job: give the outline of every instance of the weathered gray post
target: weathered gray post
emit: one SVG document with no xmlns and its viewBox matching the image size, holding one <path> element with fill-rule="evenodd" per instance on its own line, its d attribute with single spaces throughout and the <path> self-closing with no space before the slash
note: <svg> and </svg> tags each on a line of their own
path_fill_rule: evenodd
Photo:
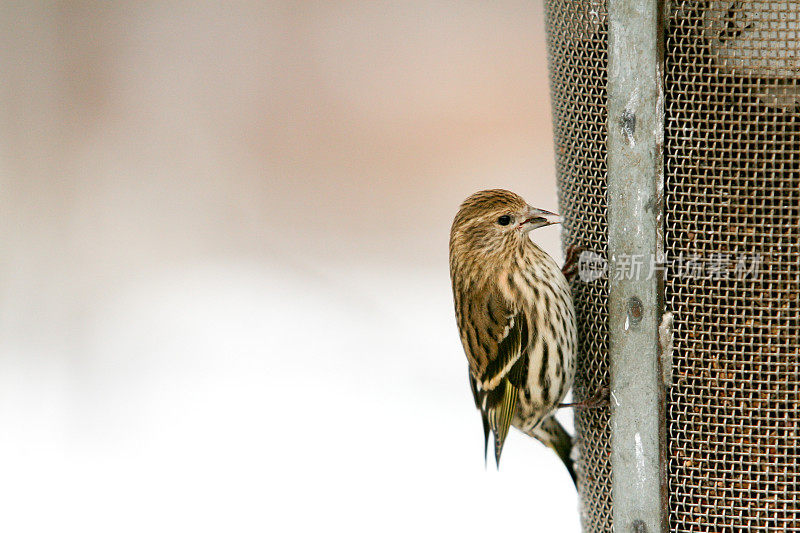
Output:
<svg viewBox="0 0 800 533">
<path fill-rule="evenodd" d="M 664 386 L 659 358 L 659 328 L 663 313 L 663 275 L 654 266 L 664 257 L 663 209 L 664 205 L 663 144 L 664 123 L 662 51 L 660 20 L 661 2 L 657 0 L 608 0 L 608 118 L 607 128 L 608 178 L 609 348 L 611 403 L 611 446 L 613 516 L 614 530 L 628 532 L 667 532 L 666 477 L 663 466 L 664 450 Z"/>
</svg>

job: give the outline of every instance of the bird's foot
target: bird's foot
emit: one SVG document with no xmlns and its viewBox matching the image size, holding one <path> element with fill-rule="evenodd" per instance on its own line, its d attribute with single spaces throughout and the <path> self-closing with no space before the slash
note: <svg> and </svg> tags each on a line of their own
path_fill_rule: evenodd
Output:
<svg viewBox="0 0 800 533">
<path fill-rule="evenodd" d="M 562 272 L 566 279 L 571 282 L 573 281 L 578 272 L 579 262 L 580 256 L 582 252 L 586 251 L 586 248 L 578 244 L 572 244 L 567 247 L 565 261 L 562 267 Z"/>
<path fill-rule="evenodd" d="M 609 387 L 600 387 L 595 392 L 593 396 L 580 402 L 566 403 L 559 404 L 559 408 L 571 407 L 574 408 L 587 408 L 585 409 L 593 408 L 604 407 L 608 404 L 609 398 Z"/>
</svg>

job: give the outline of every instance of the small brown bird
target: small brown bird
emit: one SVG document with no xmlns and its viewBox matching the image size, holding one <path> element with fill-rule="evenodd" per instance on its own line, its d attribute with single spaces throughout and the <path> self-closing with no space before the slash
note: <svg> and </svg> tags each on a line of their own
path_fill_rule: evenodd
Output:
<svg viewBox="0 0 800 533">
<path fill-rule="evenodd" d="M 482 416 L 486 450 L 490 429 L 494 436 L 495 459 L 498 465 L 510 424 L 555 450 L 576 481 L 570 453 L 572 444 L 570 436 L 553 416 L 573 382 L 577 344 L 576 320 L 569 284 L 552 258 L 530 240 L 528 231 L 561 222 L 554 213 L 531 207 L 519 196 L 509 191 L 497 189 L 475 193 L 463 202 L 453 222 L 450 238 L 450 270 L 460 337 L 469 363 L 469 379 L 476 405 Z"/>
</svg>

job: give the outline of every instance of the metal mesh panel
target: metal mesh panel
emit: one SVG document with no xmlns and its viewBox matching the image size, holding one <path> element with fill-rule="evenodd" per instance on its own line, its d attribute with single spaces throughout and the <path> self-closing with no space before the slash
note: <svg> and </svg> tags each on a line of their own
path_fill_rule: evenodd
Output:
<svg viewBox="0 0 800 533">
<path fill-rule="evenodd" d="M 673 1 L 666 42 L 666 104 L 665 161 L 666 183 L 666 241 L 671 261 L 667 276 L 667 305 L 675 314 L 674 382 L 668 398 L 670 525 L 673 531 L 800 531 L 800 448 L 798 404 L 800 385 L 800 219 L 800 3 L 783 1 Z"/>
<path fill-rule="evenodd" d="M 560 213 L 564 216 L 565 244 L 578 244 L 605 257 L 607 248 L 606 193 L 606 101 L 607 27 L 605 1 L 550 0 L 546 2 L 546 14 Z M 609 413 L 607 409 L 576 410 L 575 416 L 576 438 L 580 455 L 577 466 L 581 499 L 581 513 L 584 530 L 590 532 L 612 531 Z M 574 394 L 578 400 L 591 396 L 600 386 L 607 386 L 609 376 L 607 354 L 607 310 L 608 284 L 605 278 L 590 283 L 576 282 L 573 287 L 581 343 Z"/>
</svg>

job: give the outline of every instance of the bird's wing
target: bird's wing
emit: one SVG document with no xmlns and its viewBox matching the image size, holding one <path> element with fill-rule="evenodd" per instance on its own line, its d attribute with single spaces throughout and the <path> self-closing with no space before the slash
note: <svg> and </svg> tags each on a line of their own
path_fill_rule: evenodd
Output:
<svg viewBox="0 0 800 533">
<path fill-rule="evenodd" d="M 470 357 L 470 382 L 477 408 L 481 411 L 485 437 L 488 443 L 488 429 L 494 434 L 496 460 L 499 464 L 500 454 L 515 411 L 519 390 L 523 385 L 526 373 L 527 359 L 521 356 L 523 350 L 528 344 L 528 329 L 526 315 L 520 310 L 510 310 L 499 299 L 490 297 L 485 305 L 474 306 L 472 310 L 485 309 L 484 317 L 474 316 L 476 335 L 474 349 L 479 350 L 484 357 Z M 482 360 L 486 362 L 482 366 L 473 363 Z"/>
<path fill-rule="evenodd" d="M 483 387 L 490 390 L 497 388 L 508 375 L 514 365 L 521 356 L 523 346 L 527 345 L 527 321 L 524 312 L 520 311 L 508 316 L 508 321 L 498 338 L 494 339 L 497 348 L 490 351 L 487 363 L 480 376 Z"/>
</svg>

